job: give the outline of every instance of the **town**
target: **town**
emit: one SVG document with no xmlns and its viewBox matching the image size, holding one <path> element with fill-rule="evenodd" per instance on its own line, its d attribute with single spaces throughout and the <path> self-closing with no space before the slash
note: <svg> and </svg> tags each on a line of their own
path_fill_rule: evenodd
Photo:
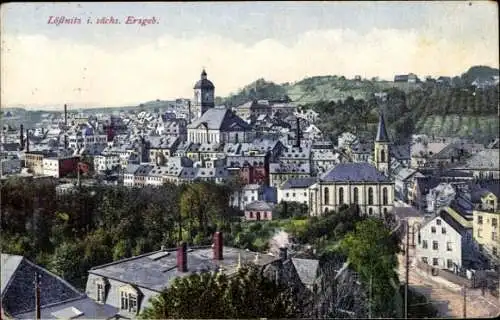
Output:
<svg viewBox="0 0 500 320">
<path fill-rule="evenodd" d="M 498 6 L 486 1 L 446 2 L 282 2 L 70 3 L 24 4 L 12 2 L 2 6 L 0 145 L 0 319 L 357 319 L 492 318 L 500 316 L 500 74 L 498 60 Z"/>
<path fill-rule="evenodd" d="M 193 99 L 177 99 L 162 107 L 138 107 L 127 111 L 112 109 L 108 112 L 74 111 L 66 104 L 61 112 L 41 113 L 41 121 L 29 127 L 20 122 L 18 128 L 7 124 L 2 128 L 2 185 L 13 179 L 32 185 L 42 181 L 51 181 L 57 199 L 69 195 L 82 196 L 82 188 L 91 190 L 95 187 L 143 189 L 202 184 L 230 186 L 216 208 L 231 208 L 231 214 L 243 222 L 264 223 L 291 217 L 321 217 L 346 210 L 360 217 L 374 217 L 393 229 L 402 238 L 399 268 L 401 280 L 409 273 L 419 281 L 448 281 L 451 286 L 481 291 L 486 305 L 498 298 L 500 163 L 498 137 L 486 145 L 467 139 L 416 135 L 406 144 L 394 144 L 382 107 L 377 108 L 378 117 L 375 137 L 362 140 L 350 131 L 340 134 L 336 143 L 317 127 L 322 115 L 312 109 L 300 108 L 288 98 L 269 100 L 252 100 L 231 108 L 215 105 L 215 85 L 210 81 L 206 70 L 202 70 L 200 78 L 194 82 Z M 91 266 L 84 289 L 87 296 L 47 271 L 38 271 L 51 279 L 41 280 L 43 285 L 57 286 L 76 300 L 54 308 L 41 308 L 42 319 L 58 312 L 65 314 L 85 307 L 85 315 L 91 317 L 132 316 L 147 308 L 147 302 L 174 278 L 190 269 L 223 270 L 228 273 L 235 273 L 242 260 L 262 266 L 273 278 L 276 273 L 285 283 L 311 291 L 328 269 L 320 270 L 319 260 L 303 254 L 308 251 L 284 231 L 270 240 L 274 245 L 249 248 L 266 251 L 253 253 L 236 241 L 230 246 L 225 246 L 223 232 L 215 232 L 213 260 L 210 246 L 204 247 L 205 243 L 181 236 L 192 247 L 181 246 L 177 249 L 155 248 L 150 253 L 139 251 L 137 256 L 119 255 L 117 261 Z M 20 288 L 14 290 L 19 273 L 40 268 L 21 256 L 2 254 L 2 267 L 9 266 L 10 285 L 2 294 L 3 312 L 17 318 L 32 317 L 35 305 L 20 305 L 11 301 L 17 300 Z M 346 269 L 346 259 L 329 260 L 336 278 L 344 272 L 349 280 L 360 270 Z M 192 211 L 202 207 L 210 192 L 193 188 L 189 199 Z M 364 311 L 352 306 L 343 315 L 367 316 Z M 379 106 L 387 102 L 387 93 L 376 94 Z M 395 81 L 414 81 L 411 76 L 396 76 Z M 10 210 L 3 191 L 2 212 Z M 16 117 L 15 112 L 2 113 L 5 120 Z M 352 299 L 361 299 L 353 293 L 364 288 L 350 288 Z M 105 305 L 88 306 L 92 299 Z M 488 85 L 498 87 L 498 76 Z M 4 217 L 2 230 L 10 228 Z M 315 315 L 319 309 L 308 306 Z M 32 295 L 22 299 L 34 300 Z M 115 292 L 123 292 L 121 298 Z"/>
</svg>

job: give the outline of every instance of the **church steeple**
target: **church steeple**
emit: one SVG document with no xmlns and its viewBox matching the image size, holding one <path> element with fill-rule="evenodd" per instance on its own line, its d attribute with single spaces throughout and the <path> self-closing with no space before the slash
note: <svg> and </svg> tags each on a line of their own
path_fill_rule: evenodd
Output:
<svg viewBox="0 0 500 320">
<path fill-rule="evenodd" d="M 389 145 L 390 143 L 385 124 L 383 114 L 380 110 L 379 117 L 379 121 L 377 133 L 374 145 L 374 164 L 378 170 L 387 174 L 388 174 L 391 162 L 390 157 L 390 150 Z"/>
<path fill-rule="evenodd" d="M 385 125 L 384 116 L 383 118 L 383 114 L 380 110 L 379 115 L 379 121 L 377 134 L 375 142 L 389 142 L 389 140 L 387 132 Z"/>
</svg>

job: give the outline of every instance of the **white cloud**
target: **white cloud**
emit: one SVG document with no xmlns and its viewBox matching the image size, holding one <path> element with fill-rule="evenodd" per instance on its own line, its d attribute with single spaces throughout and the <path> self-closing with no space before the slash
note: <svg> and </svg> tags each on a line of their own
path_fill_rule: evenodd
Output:
<svg viewBox="0 0 500 320">
<path fill-rule="evenodd" d="M 493 28 L 488 35 L 483 34 L 475 38 L 444 38 L 429 32 L 425 34 L 410 30 L 374 29 L 365 34 L 343 29 L 313 31 L 302 34 L 292 46 L 287 46 L 275 40 L 268 39 L 249 46 L 215 35 L 186 39 L 166 35 L 139 46 L 129 43 L 108 42 L 108 47 L 99 47 L 70 40 L 50 39 L 41 35 L 19 36 L 4 35 L 1 54 L 2 72 L 2 105 L 25 104 L 96 103 L 102 105 L 117 105 L 142 102 L 154 99 L 166 99 L 191 96 L 193 83 L 198 79 L 202 66 L 206 67 L 210 78 L 216 86 L 216 94 L 224 96 L 261 77 L 280 83 L 299 80 L 307 76 L 334 74 L 350 77 L 358 74 L 367 77 L 378 76 L 389 79 L 396 73 L 413 72 L 420 75 L 458 75 L 473 65 L 483 64 L 498 67 L 498 30 Z"/>
</svg>

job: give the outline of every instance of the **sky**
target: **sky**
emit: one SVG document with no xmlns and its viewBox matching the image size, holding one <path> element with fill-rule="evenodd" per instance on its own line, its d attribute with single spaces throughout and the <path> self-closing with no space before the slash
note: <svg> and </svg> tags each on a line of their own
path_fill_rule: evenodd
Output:
<svg viewBox="0 0 500 320">
<path fill-rule="evenodd" d="M 65 103 L 82 106 L 109 106 L 132 105 L 158 99 L 192 98 L 194 85 L 204 67 L 210 80 L 214 83 L 217 96 L 225 96 L 260 78 L 279 83 L 299 81 L 305 77 L 323 75 L 343 75 L 349 78 L 358 75 L 368 78 L 378 76 L 383 79 L 393 79 L 395 74 L 415 73 L 420 76 L 460 75 L 473 65 L 486 65 L 497 68 L 499 61 L 498 6 L 494 1 L 364 2 L 248 2 L 89 3 L 9 3 L 1 5 L 1 106 L 22 105 L 26 107 L 60 105 Z M 82 24 L 53 24 L 54 17 L 79 18 Z M 154 24 L 143 25 L 125 23 L 128 17 L 154 19 Z M 97 24 L 97 20 L 104 17 L 116 19 L 121 24 Z"/>
</svg>

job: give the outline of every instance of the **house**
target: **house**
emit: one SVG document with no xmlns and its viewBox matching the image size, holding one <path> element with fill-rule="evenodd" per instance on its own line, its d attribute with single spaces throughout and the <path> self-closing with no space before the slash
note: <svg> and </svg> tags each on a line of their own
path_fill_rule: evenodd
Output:
<svg viewBox="0 0 500 320">
<path fill-rule="evenodd" d="M 499 236 L 500 232 L 500 204 L 499 200 L 500 194 L 500 187 L 498 183 L 494 183 L 480 188 L 473 193 L 480 198 L 480 203 L 477 208 L 473 211 L 473 235 L 474 239 L 479 245 L 479 250 L 485 254 L 494 264 L 499 265 L 500 263 L 500 240 Z"/>
<path fill-rule="evenodd" d="M 103 172 L 120 168 L 120 158 L 118 155 L 114 154 L 107 154 L 103 155 L 98 155 L 94 156 L 94 170 L 97 172 Z"/>
<path fill-rule="evenodd" d="M 43 175 L 48 176 L 52 176 L 58 178 L 63 177 L 70 173 L 76 173 L 78 164 L 81 158 L 77 156 L 53 156 L 51 157 L 45 157 L 43 160 Z"/>
<path fill-rule="evenodd" d="M 315 150 L 311 152 L 311 166 L 312 174 L 317 175 L 321 175 L 325 173 L 337 164 L 341 162 L 340 154 L 332 150 L 319 150 L 317 151 Z"/>
<path fill-rule="evenodd" d="M 391 180 L 372 165 L 367 163 L 341 163 L 333 168 L 320 178 L 318 183 L 313 184 L 310 188 L 310 197 L 309 202 L 310 214 L 314 216 L 320 215 L 329 210 L 337 211 L 343 205 L 357 204 L 363 214 L 382 216 L 392 211 L 394 200 L 394 184 Z"/>
<path fill-rule="evenodd" d="M 411 191 L 410 187 L 414 179 L 424 177 L 424 175 L 413 169 L 407 168 L 403 168 L 399 170 L 395 176 L 395 197 L 404 202 L 409 204 L 409 198 L 408 196 Z"/>
<path fill-rule="evenodd" d="M 414 176 L 414 179 L 410 180 L 408 184 L 408 203 L 420 210 L 424 210 L 427 205 L 427 199 L 426 197 L 430 190 L 435 187 L 441 182 L 439 178 L 432 176 L 426 176 L 422 177 L 418 176 Z"/>
<path fill-rule="evenodd" d="M 272 110 L 268 100 L 253 100 L 240 105 L 233 108 L 234 113 L 243 119 L 251 119 L 253 123 L 253 121 L 260 116 L 269 116 L 272 114 Z"/>
<path fill-rule="evenodd" d="M 308 204 L 309 200 L 309 187 L 315 183 L 317 179 L 315 178 L 299 178 L 295 179 L 289 179 L 282 185 L 277 189 L 278 203 L 285 201 L 292 201 L 301 203 Z"/>
<path fill-rule="evenodd" d="M 187 126 L 188 134 L 188 141 L 198 143 L 224 143 L 231 142 L 235 143 L 242 142 L 248 142 L 251 138 L 251 126 L 232 111 L 227 109 L 219 108 L 210 108 L 202 116 Z"/>
<path fill-rule="evenodd" d="M 316 125 L 312 124 L 311 124 L 303 131 L 304 135 L 304 138 L 310 140 L 318 140 L 322 138 L 322 132 Z"/>
<path fill-rule="evenodd" d="M 467 236 L 466 229 L 452 218 L 443 213 L 436 216 L 422 225 L 418 231 L 418 239 L 416 247 L 416 253 L 417 259 L 423 262 L 442 269 L 447 269 L 456 272 L 460 271 L 464 267 L 466 267 L 465 259 L 468 252 L 467 247 L 470 240 Z"/>
<path fill-rule="evenodd" d="M 430 190 L 426 197 L 427 202 L 426 213 L 435 213 L 438 209 L 442 207 L 447 206 L 454 200 L 457 195 L 455 188 L 449 183 L 441 183 L 435 187 Z"/>
<path fill-rule="evenodd" d="M 294 178 L 309 178 L 311 175 L 311 169 L 309 163 L 295 164 L 288 164 L 281 162 L 277 163 L 269 163 L 269 186 L 277 188 L 289 179 Z"/>
<path fill-rule="evenodd" d="M 230 197 L 230 206 L 238 208 L 243 211 L 248 204 L 258 200 L 263 200 L 264 196 L 264 186 L 260 184 L 247 184 L 242 187 L 241 191 L 234 191 Z"/>
<path fill-rule="evenodd" d="M 158 160 L 158 156 L 159 158 L 161 153 L 165 159 L 169 157 L 172 156 L 178 145 L 180 144 L 181 140 L 179 137 L 175 137 L 169 136 L 170 137 L 154 136 L 148 137 L 149 145 L 149 160 L 156 163 Z"/>
<path fill-rule="evenodd" d="M 195 247 L 189 248 L 184 244 L 175 249 L 163 249 L 130 258 L 117 261 L 100 266 L 93 267 L 89 272 L 86 288 L 87 295 L 93 299 L 117 308 L 120 316 L 127 318 L 134 318 L 148 306 L 151 298 L 156 296 L 165 288 L 170 286 L 175 278 L 187 276 L 194 273 L 213 272 L 223 272 L 229 275 L 233 275 L 242 264 L 251 263 L 263 268 L 263 272 L 274 274 L 273 268 L 282 269 L 282 263 L 280 257 L 246 251 L 246 250 L 223 246 L 222 233 L 215 233 L 213 246 Z"/>
<path fill-rule="evenodd" d="M 250 221 L 255 220 L 255 221 L 268 220 L 272 220 L 272 213 L 274 205 L 270 203 L 264 201 L 255 201 L 250 203 L 246 205 L 244 213 L 245 215 L 245 219 Z"/>
<path fill-rule="evenodd" d="M 353 161 L 354 162 L 369 162 L 369 160 L 373 152 L 374 144 L 372 143 L 366 143 L 356 142 L 348 149 L 347 150 Z"/>
<path fill-rule="evenodd" d="M 71 319 L 75 318 L 98 319 L 109 319 L 114 317 L 117 313 L 118 309 L 107 304 L 97 303 L 89 298 L 85 293 L 81 293 L 67 282 L 61 278 L 21 256 L 1 253 L 1 307 L 2 317 L 17 319 L 35 319 L 35 275 L 38 276 L 40 295 L 40 314 L 42 319 Z"/>
<path fill-rule="evenodd" d="M 450 170 L 468 172 L 473 173 L 473 177 L 481 179 L 500 179 L 500 149 L 486 149 L 473 154 L 469 159 L 465 160 L 465 164 L 456 166 Z"/>
</svg>

